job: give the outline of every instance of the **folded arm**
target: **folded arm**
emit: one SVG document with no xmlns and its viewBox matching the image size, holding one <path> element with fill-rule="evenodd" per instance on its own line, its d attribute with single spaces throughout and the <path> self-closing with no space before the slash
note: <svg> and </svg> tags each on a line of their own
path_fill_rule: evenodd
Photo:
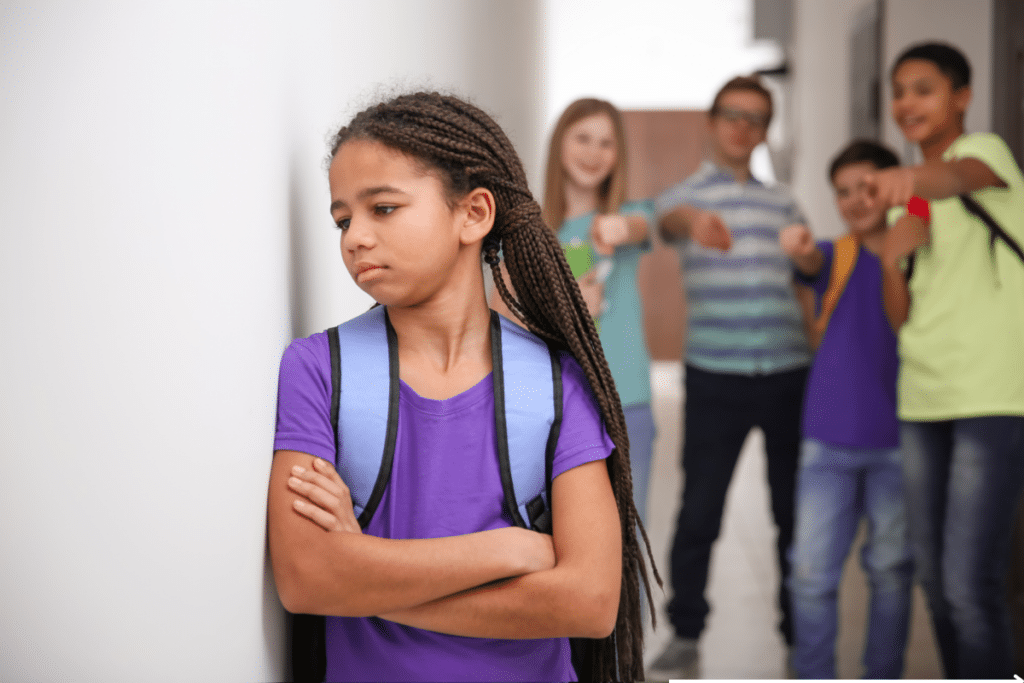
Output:
<svg viewBox="0 0 1024 683">
<path fill-rule="evenodd" d="M 288 487 L 295 466 L 312 471 L 314 456 L 293 451 L 282 450 L 275 453 L 268 496 L 268 538 L 275 581 L 283 604 L 290 612 L 346 616 L 369 616 L 408 608 L 481 585 L 553 566 L 554 558 L 550 537 L 523 529 L 509 528 L 444 538 L 400 540 L 379 538 L 352 531 L 328 531 L 305 512 L 300 512 L 296 502 L 311 503 Z"/>
<path fill-rule="evenodd" d="M 579 466 L 560 475 L 553 483 L 553 527 L 556 564 L 549 570 L 533 572 L 504 582 L 455 594 L 410 609 L 380 614 L 383 618 L 419 628 L 456 635 L 493 638 L 605 637 L 613 630 L 617 615 L 621 585 L 622 549 L 620 522 L 605 461 L 599 460 Z"/>
</svg>

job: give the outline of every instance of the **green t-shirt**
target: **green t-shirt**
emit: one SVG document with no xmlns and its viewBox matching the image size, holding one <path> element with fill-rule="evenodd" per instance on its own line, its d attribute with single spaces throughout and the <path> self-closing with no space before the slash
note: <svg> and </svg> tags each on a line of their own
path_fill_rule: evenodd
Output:
<svg viewBox="0 0 1024 683">
<path fill-rule="evenodd" d="M 607 303 L 606 311 L 600 316 L 600 340 L 623 406 L 649 403 L 651 399 L 650 364 L 643 327 L 643 312 L 637 288 L 637 269 L 642 252 L 649 250 L 649 242 L 641 244 L 624 245 L 617 248 L 613 256 L 613 267 L 604 284 L 604 297 Z M 567 254 L 576 277 L 580 277 L 601 258 L 590 248 L 590 228 L 595 214 L 591 213 L 564 221 L 558 232 L 558 239 L 564 247 L 571 242 L 589 247 L 589 254 Z M 654 225 L 654 206 L 650 201 L 624 203 L 618 210 L 621 215 L 640 215 L 647 219 L 649 227 Z"/>
<path fill-rule="evenodd" d="M 989 243 L 989 229 L 969 213 L 957 197 L 931 201 L 931 243 L 918 250 L 910 283 L 911 303 L 909 318 L 899 332 L 901 367 L 898 386 L 900 419 L 912 421 L 929 421 L 993 415 L 1024 415 L 1024 263 L 1001 241 L 996 242 L 994 258 Z M 983 162 L 1007 184 L 1008 188 L 986 188 L 971 195 L 1017 243 L 1024 244 L 1024 178 L 1007 145 L 997 134 L 977 133 L 958 137 L 943 155 L 944 160 L 975 158 Z"/>
</svg>

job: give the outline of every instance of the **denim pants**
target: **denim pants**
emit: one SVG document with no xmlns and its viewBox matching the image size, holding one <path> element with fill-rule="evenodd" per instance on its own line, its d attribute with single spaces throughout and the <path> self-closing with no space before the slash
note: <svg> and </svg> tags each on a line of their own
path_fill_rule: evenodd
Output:
<svg viewBox="0 0 1024 683">
<path fill-rule="evenodd" d="M 790 588 L 794 627 L 793 666 L 801 679 L 836 678 L 836 646 L 838 630 L 838 592 L 844 565 L 862 517 L 868 521 L 868 538 L 862 550 L 861 560 L 871 587 L 867 636 L 863 661 L 865 678 L 899 679 L 902 674 L 911 606 L 913 567 L 908 535 L 900 452 L 898 448 L 854 448 L 822 443 L 813 439 L 803 440 L 797 483 L 796 529 L 791 556 Z"/>
<path fill-rule="evenodd" d="M 711 607 L 704 596 L 712 547 L 719 534 L 726 495 L 743 443 L 751 429 L 756 426 L 764 431 L 772 514 L 777 528 L 776 551 L 780 567 L 779 604 L 783 616 L 779 627 L 786 642 L 791 642 L 790 602 L 786 582 L 789 572 L 787 553 L 793 533 L 795 480 L 800 444 L 800 419 L 807 368 L 753 376 L 737 375 L 704 371 L 687 365 L 685 380 L 684 434 L 682 459 L 684 472 L 682 501 L 671 551 L 671 581 L 673 596 L 668 606 L 668 614 L 677 635 L 683 638 L 699 638 Z"/>
<path fill-rule="evenodd" d="M 936 639 L 947 678 L 1013 678 L 1012 648 L 1006 590 L 1006 578 L 1011 531 L 1018 497 L 1024 484 L 1024 416 L 991 416 L 932 422 L 902 422 L 901 433 L 910 533 L 918 578 L 926 594 Z"/>
<path fill-rule="evenodd" d="M 630 457 L 634 502 L 638 515 L 643 523 L 647 524 L 646 511 L 653 446 L 656 430 L 650 403 L 627 405 L 623 409 L 630 445 Z"/>
</svg>

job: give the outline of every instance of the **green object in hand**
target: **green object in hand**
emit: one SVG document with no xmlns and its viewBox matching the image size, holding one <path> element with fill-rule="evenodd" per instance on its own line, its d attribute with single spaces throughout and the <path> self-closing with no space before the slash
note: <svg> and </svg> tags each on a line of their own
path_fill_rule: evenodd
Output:
<svg viewBox="0 0 1024 683">
<path fill-rule="evenodd" d="M 592 269 L 594 262 L 594 254 L 590 245 L 578 237 L 575 237 L 562 247 L 567 261 L 575 278 L 580 278 Z"/>
<path fill-rule="evenodd" d="M 566 244 L 561 245 L 565 256 L 574 277 L 578 279 L 587 273 L 594 267 L 595 261 L 595 255 L 591 245 L 578 237 L 574 237 Z M 600 318 L 595 316 L 593 319 L 598 332 L 600 332 Z"/>
</svg>

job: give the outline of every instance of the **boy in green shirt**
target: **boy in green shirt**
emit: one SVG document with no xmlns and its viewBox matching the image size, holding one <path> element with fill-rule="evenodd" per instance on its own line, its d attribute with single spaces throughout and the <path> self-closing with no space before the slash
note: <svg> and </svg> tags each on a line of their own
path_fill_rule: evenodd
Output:
<svg viewBox="0 0 1024 683">
<path fill-rule="evenodd" d="M 889 319 L 898 333 L 901 362 L 898 403 L 911 540 L 919 579 L 925 590 L 947 678 L 1010 678 L 1013 673 L 1005 585 L 1013 512 L 1024 483 L 1024 264 L 1009 244 L 1024 242 L 1024 178 L 1005 143 L 996 134 L 965 134 L 963 118 L 971 97 L 969 63 L 959 51 L 947 45 L 930 43 L 910 47 L 896 61 L 891 74 L 893 91 L 892 116 L 908 141 L 918 144 L 925 162 L 917 166 L 881 170 L 870 179 L 880 202 L 902 208 L 915 196 L 909 213 L 898 208 L 882 254 L 884 302 Z M 1003 228 L 1008 239 L 994 240 L 985 224 L 965 208 L 972 198 Z M 910 278 L 903 265 L 912 254 L 914 267 Z M 922 203 L 918 197 L 929 201 L 929 211 L 912 208 Z"/>
</svg>

